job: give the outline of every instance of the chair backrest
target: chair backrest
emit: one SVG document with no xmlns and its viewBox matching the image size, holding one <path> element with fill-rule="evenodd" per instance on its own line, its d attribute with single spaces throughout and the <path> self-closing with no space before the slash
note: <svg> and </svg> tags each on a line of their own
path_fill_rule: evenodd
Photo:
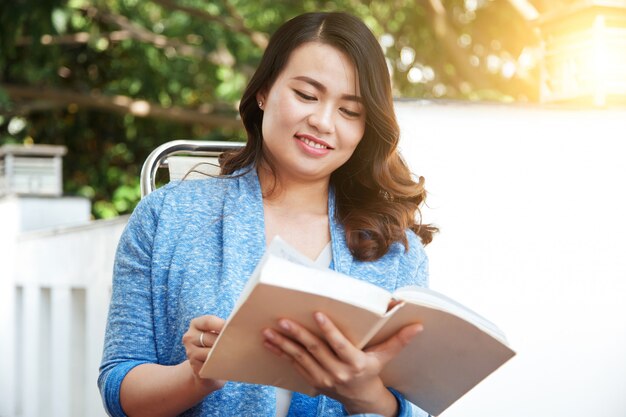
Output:
<svg viewBox="0 0 626 417">
<path fill-rule="evenodd" d="M 164 143 L 151 152 L 144 163 L 141 172 L 140 185 L 142 198 L 156 189 L 155 180 L 157 171 L 161 168 L 168 168 L 170 181 L 174 180 L 203 178 L 207 175 L 214 175 L 219 173 L 217 158 L 224 151 L 240 148 L 246 144 L 239 142 L 201 141 L 189 140 L 175 140 Z"/>
</svg>

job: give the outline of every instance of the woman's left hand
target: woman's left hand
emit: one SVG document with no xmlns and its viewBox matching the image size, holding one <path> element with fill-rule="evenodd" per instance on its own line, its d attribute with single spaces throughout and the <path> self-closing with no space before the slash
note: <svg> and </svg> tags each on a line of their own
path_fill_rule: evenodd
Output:
<svg viewBox="0 0 626 417">
<path fill-rule="evenodd" d="M 405 327 L 383 342 L 364 351 L 356 348 L 337 328 L 328 317 L 318 311 L 314 316 L 324 338 L 318 337 L 294 321 L 282 318 L 278 323 L 279 331 L 272 329 L 264 329 L 265 346 L 276 354 L 291 360 L 294 366 L 307 382 L 321 393 L 340 401 L 350 413 L 375 413 L 391 416 L 396 415 L 398 406 L 395 398 L 382 382 L 379 375 L 384 366 L 404 348 L 422 329 L 422 324 L 414 324 Z"/>
</svg>

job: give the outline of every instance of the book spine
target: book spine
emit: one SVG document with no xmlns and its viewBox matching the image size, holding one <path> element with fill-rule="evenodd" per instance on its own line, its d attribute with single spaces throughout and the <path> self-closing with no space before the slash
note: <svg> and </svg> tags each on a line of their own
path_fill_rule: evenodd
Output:
<svg viewBox="0 0 626 417">
<path fill-rule="evenodd" d="M 361 350 L 368 345 L 368 344 L 378 333 L 383 326 L 388 322 L 392 315 L 385 315 L 379 320 L 377 322 L 364 336 L 360 342 L 355 343 L 355 347 Z"/>
</svg>

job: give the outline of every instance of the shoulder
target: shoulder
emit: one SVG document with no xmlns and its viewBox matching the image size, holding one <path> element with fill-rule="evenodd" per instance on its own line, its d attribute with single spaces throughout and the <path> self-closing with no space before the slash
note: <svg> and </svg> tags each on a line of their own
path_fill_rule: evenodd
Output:
<svg viewBox="0 0 626 417">
<path fill-rule="evenodd" d="M 418 264 L 422 262 L 428 258 L 425 251 L 424 246 L 420 238 L 416 233 L 409 229 L 406 231 L 406 235 L 408 244 L 408 249 L 405 250 L 405 256 L 408 260 L 412 260 L 413 262 Z"/>
<path fill-rule="evenodd" d="M 213 218 L 221 216 L 224 196 L 228 187 L 229 180 L 220 180 L 212 178 L 172 182 L 159 188 L 143 198 L 135 208 L 129 219 L 127 227 L 128 232 L 134 234 L 154 235 L 159 230 L 164 231 L 177 229 L 189 224 L 193 224 L 209 217 Z"/>
<path fill-rule="evenodd" d="M 149 212 L 153 215 L 160 216 L 167 213 L 172 213 L 181 214 L 219 206 L 218 202 L 222 201 L 228 190 L 234 185 L 231 183 L 237 179 L 224 178 L 207 178 L 203 179 L 186 180 L 171 182 L 159 188 L 142 199 L 135 210 L 141 213 Z"/>
<path fill-rule="evenodd" d="M 260 198 L 260 188 L 255 170 L 248 170 L 228 176 L 177 181 L 166 184 L 142 199 L 136 208 L 131 218 L 138 217 L 144 219 L 151 219 L 153 229 L 158 229 L 163 232 L 173 231 L 197 225 L 199 227 L 216 226 L 220 224 L 226 214 L 244 214 L 250 211 L 248 207 Z"/>
<path fill-rule="evenodd" d="M 154 194 L 156 199 L 161 199 L 163 203 L 176 207 L 193 206 L 202 204 L 203 201 L 223 198 L 224 194 L 236 179 L 226 178 L 209 177 L 205 179 L 184 180 L 171 182 L 157 190 L 148 196 L 148 198 Z"/>
<path fill-rule="evenodd" d="M 407 268 L 417 267 L 427 259 L 427 256 L 420 238 L 412 230 L 408 229 L 406 231 L 407 247 L 401 242 L 397 241 L 392 243 L 387 254 L 381 259 L 390 258 Z"/>
<path fill-rule="evenodd" d="M 151 193 L 147 198 L 152 198 L 174 208 L 179 208 L 205 206 L 225 199 L 243 195 L 251 194 L 255 192 L 255 184 L 258 189 L 258 181 L 255 169 L 241 169 L 230 175 L 203 178 L 201 179 L 190 179 L 171 182 Z"/>
<path fill-rule="evenodd" d="M 395 264 L 397 269 L 395 288 L 411 285 L 424 286 L 428 286 L 428 258 L 420 238 L 411 230 L 406 230 L 406 236 L 408 245 L 406 246 L 401 242 L 395 242 L 391 245 L 387 254 L 382 259 L 387 258 Z"/>
<path fill-rule="evenodd" d="M 428 286 L 428 257 L 421 240 L 412 230 L 407 230 L 406 234 L 408 245 L 406 250 L 402 244 L 399 244 L 404 253 L 400 256 L 399 268 L 400 272 L 398 287 L 409 285 Z"/>
<path fill-rule="evenodd" d="M 428 263 L 426 253 L 419 237 L 407 229 L 406 234 L 408 245 L 406 248 L 402 242 L 395 242 L 390 246 L 388 251 L 385 255 L 378 259 L 373 261 L 362 261 L 354 260 L 351 266 L 349 275 L 361 278 L 392 291 L 397 288 L 410 285 L 427 286 L 428 280 Z"/>
</svg>

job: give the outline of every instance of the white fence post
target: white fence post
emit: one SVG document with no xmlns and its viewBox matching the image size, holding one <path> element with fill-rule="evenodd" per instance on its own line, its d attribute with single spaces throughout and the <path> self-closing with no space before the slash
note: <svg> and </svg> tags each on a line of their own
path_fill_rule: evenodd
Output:
<svg viewBox="0 0 626 417">
<path fill-rule="evenodd" d="M 40 410 L 40 357 L 41 330 L 40 321 L 41 291 L 37 284 L 32 283 L 24 285 L 22 294 L 23 298 L 21 315 L 22 319 L 19 333 L 21 337 L 20 346 L 22 385 L 21 386 L 22 413 L 23 417 L 38 417 Z"/>
<path fill-rule="evenodd" d="M 69 286 L 62 286 L 51 289 L 50 334 L 51 338 L 50 342 L 51 362 L 51 388 L 50 386 L 51 415 L 58 416 L 70 416 L 71 397 L 70 372 L 68 372 L 71 368 L 71 355 L 72 351 L 71 340 L 72 333 L 76 331 L 73 327 L 68 325 L 72 320 L 72 296 Z"/>
<path fill-rule="evenodd" d="M 91 416 L 104 415 L 102 403 L 96 384 L 97 379 L 99 372 L 98 368 L 101 361 L 103 344 L 103 338 L 105 331 L 108 308 L 110 297 L 110 285 L 102 285 L 102 279 L 87 289 L 86 296 L 85 312 L 86 326 L 86 351 L 85 361 L 86 365 L 84 368 L 85 378 L 88 382 L 88 386 L 85 394 L 85 415 Z"/>
<path fill-rule="evenodd" d="M 0 200 L 0 371 L 0 416 L 13 417 L 16 413 L 17 392 L 15 380 L 16 376 L 16 347 L 14 342 L 16 335 L 15 273 L 16 241 L 19 228 L 17 204 L 14 198 L 7 197 Z"/>
</svg>

